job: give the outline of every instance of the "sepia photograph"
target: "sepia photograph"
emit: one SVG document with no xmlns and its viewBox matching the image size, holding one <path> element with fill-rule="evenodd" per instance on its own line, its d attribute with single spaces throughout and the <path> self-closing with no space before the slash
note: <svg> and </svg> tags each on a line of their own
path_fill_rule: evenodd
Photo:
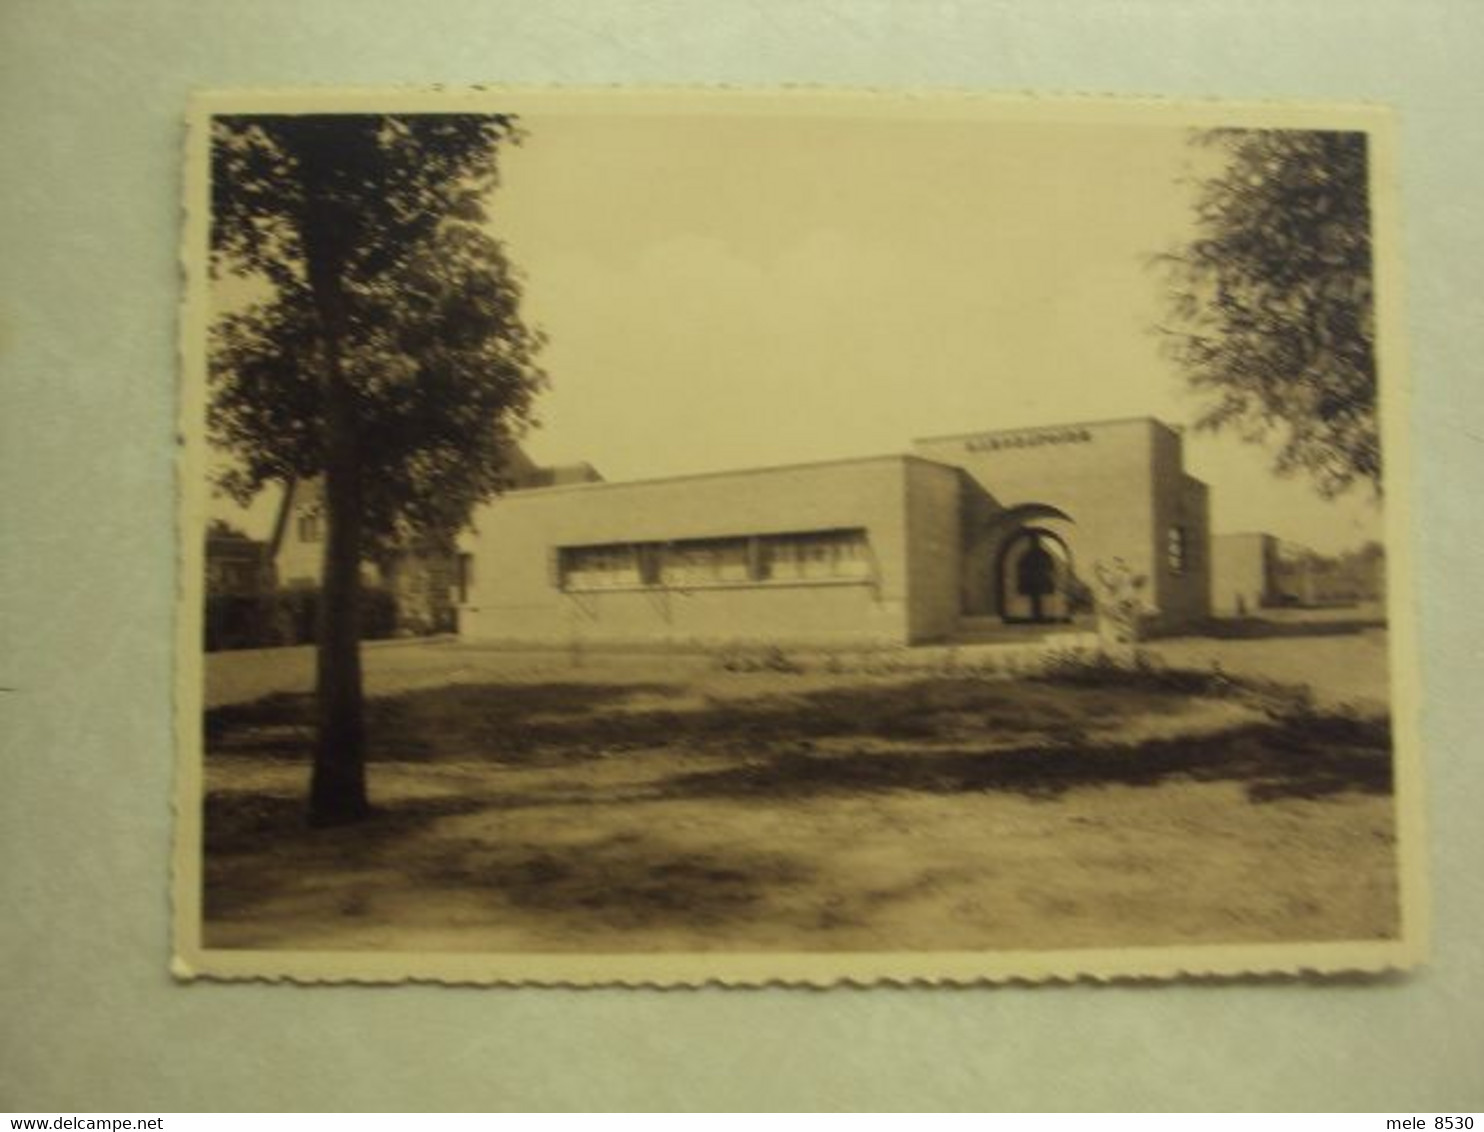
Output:
<svg viewBox="0 0 1484 1132">
<path fill-rule="evenodd" d="M 1407 516 L 1406 395 L 1390 118 L 1379 109 L 924 94 L 491 91 L 201 95 L 188 116 L 182 334 L 176 973 L 189 976 L 534 983 L 813 983 L 1382 971 L 1414 965 L 1424 952 L 1418 704 Z"/>
</svg>

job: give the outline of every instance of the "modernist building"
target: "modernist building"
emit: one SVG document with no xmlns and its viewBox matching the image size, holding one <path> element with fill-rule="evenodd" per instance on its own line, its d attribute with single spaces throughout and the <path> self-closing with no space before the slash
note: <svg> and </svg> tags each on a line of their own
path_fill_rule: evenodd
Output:
<svg viewBox="0 0 1484 1132">
<path fill-rule="evenodd" d="M 945 641 L 1007 625 L 1065 625 L 1090 608 L 1094 568 L 1119 561 L 1143 580 L 1141 594 L 1153 628 L 1173 631 L 1209 615 L 1208 488 L 1183 470 L 1181 435 L 1155 420 L 1140 418 L 1031 429 L 980 432 L 917 441 L 909 454 L 621 483 L 585 482 L 512 491 L 480 510 L 464 539 L 459 632 L 471 638 L 511 642 L 715 642 L 745 640 L 822 643 Z"/>
</svg>

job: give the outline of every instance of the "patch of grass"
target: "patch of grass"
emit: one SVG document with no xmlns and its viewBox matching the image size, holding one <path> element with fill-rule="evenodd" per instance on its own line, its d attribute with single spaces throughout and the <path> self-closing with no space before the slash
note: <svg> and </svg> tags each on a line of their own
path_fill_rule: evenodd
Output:
<svg viewBox="0 0 1484 1132">
<path fill-rule="evenodd" d="M 1056 650 L 1041 657 L 1035 670 L 1026 674 L 1027 680 L 1075 688 L 1098 688 L 1122 692 L 1136 692 L 1216 699 L 1242 699 L 1275 717 L 1298 713 L 1314 712 L 1313 690 L 1308 686 L 1232 675 L 1215 666 L 1206 669 L 1165 665 L 1154 653 L 1138 648 L 1122 655 L 1100 650 Z"/>
<path fill-rule="evenodd" d="M 1247 686 L 1217 669 L 1205 670 L 1166 667 L 1146 650 L 1134 650 L 1124 656 L 1101 650 L 1073 650 L 1054 650 L 1039 658 L 1038 668 L 1028 676 L 1032 680 L 1072 687 L 1154 691 L 1165 693 L 1213 697 L 1228 697 L 1242 692 Z"/>
</svg>

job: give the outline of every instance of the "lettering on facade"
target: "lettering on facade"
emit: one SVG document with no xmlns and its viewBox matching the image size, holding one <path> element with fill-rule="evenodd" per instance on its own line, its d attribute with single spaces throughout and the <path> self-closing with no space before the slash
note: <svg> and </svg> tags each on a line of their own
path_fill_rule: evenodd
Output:
<svg viewBox="0 0 1484 1132">
<path fill-rule="evenodd" d="M 981 452 L 1008 449 L 1037 447 L 1045 445 L 1090 442 L 1093 437 L 1088 429 L 1079 427 L 1060 428 L 1014 433 L 1005 433 L 986 435 L 971 438 L 964 444 L 969 452 Z"/>
</svg>

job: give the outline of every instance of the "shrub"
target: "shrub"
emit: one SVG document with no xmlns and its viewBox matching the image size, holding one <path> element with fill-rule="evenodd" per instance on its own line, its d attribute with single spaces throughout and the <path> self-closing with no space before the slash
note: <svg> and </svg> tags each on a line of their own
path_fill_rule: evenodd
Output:
<svg viewBox="0 0 1484 1132">
<path fill-rule="evenodd" d="M 723 649 L 716 657 L 716 666 L 727 672 L 773 672 L 791 674 L 802 674 L 805 668 L 777 645 L 753 647 L 734 645 Z"/>
<path fill-rule="evenodd" d="M 206 600 L 204 612 L 204 643 L 207 651 L 214 651 L 255 647 L 265 628 L 269 604 L 266 598 L 248 595 L 222 594 L 209 594 Z"/>
<path fill-rule="evenodd" d="M 1247 690 L 1247 686 L 1216 669 L 1210 671 L 1165 667 L 1154 655 L 1143 649 L 1115 653 L 1102 650 L 1063 649 L 1051 651 L 1041 656 L 1039 670 L 1030 677 L 1045 682 L 1081 687 L 1125 688 L 1211 696 L 1224 696 Z"/>
<path fill-rule="evenodd" d="M 398 607 L 395 595 L 388 590 L 380 588 L 368 588 L 362 593 L 362 639 L 386 639 L 396 634 L 398 619 Z"/>
<path fill-rule="evenodd" d="M 1094 569 L 1098 589 L 1094 597 L 1100 635 L 1106 643 L 1122 645 L 1136 642 L 1144 636 L 1147 611 L 1142 593 L 1148 582 L 1147 576 L 1135 574 L 1126 561 L 1119 556 L 1109 560 L 1096 562 Z"/>
<path fill-rule="evenodd" d="M 206 652 L 215 651 L 301 645 L 315 642 L 320 591 L 306 587 L 293 587 L 258 595 L 208 595 L 205 606 L 204 633 Z M 395 595 L 385 589 L 369 586 L 362 591 L 362 639 L 383 639 L 393 636 L 397 627 L 397 606 Z"/>
</svg>

